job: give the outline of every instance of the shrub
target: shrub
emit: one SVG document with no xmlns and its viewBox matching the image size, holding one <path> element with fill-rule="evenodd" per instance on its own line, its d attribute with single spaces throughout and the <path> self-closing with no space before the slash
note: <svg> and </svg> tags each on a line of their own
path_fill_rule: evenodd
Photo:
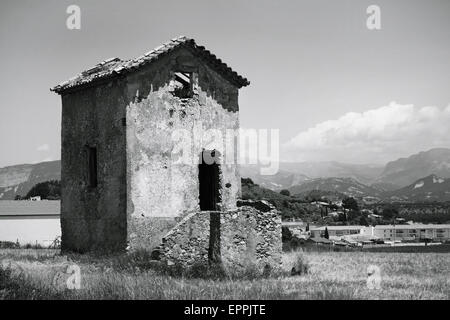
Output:
<svg viewBox="0 0 450 320">
<path fill-rule="evenodd" d="M 288 227 L 284 226 L 282 226 L 282 241 L 283 243 L 291 241 L 292 237 L 292 233 Z"/>
<path fill-rule="evenodd" d="M 43 247 L 38 243 L 33 244 L 29 243 L 26 244 L 22 246 L 21 247 L 21 248 L 26 249 L 43 249 Z"/>
<path fill-rule="evenodd" d="M 29 199 L 30 197 L 39 196 L 43 199 L 53 200 L 57 200 L 61 198 L 61 185 L 60 181 L 56 180 L 51 180 L 49 181 L 41 182 L 33 186 L 30 190 L 25 197 L 25 198 Z"/>
<path fill-rule="evenodd" d="M 293 237 L 288 241 L 282 243 L 282 250 L 286 252 L 296 250 L 300 247 L 303 247 L 305 244 L 305 240 L 299 238 L 295 236 L 291 236 Z"/>
<path fill-rule="evenodd" d="M 324 237 L 325 239 L 329 239 L 329 233 L 327 227 L 325 228 Z"/>
<path fill-rule="evenodd" d="M 295 257 L 293 263 L 293 265 L 291 271 L 291 275 L 300 275 L 307 274 L 310 267 L 308 262 L 304 255 L 300 252 L 298 252 Z"/>
<path fill-rule="evenodd" d="M 20 248 L 20 246 L 17 242 L 5 241 L 0 241 L 0 249 L 15 249 Z"/>
</svg>

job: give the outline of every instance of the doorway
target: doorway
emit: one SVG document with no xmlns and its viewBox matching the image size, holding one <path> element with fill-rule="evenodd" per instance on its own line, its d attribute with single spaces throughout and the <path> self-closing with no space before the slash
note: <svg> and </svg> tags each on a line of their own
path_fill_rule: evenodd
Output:
<svg viewBox="0 0 450 320">
<path fill-rule="evenodd" d="M 220 188 L 220 153 L 216 150 L 203 150 L 200 155 L 199 168 L 199 198 L 200 210 L 205 211 L 214 211 L 218 210 L 218 205 L 221 201 Z"/>
</svg>

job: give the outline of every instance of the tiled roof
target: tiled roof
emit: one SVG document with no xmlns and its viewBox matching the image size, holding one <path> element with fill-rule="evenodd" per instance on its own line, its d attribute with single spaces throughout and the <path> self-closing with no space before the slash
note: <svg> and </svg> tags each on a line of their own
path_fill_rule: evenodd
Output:
<svg viewBox="0 0 450 320">
<path fill-rule="evenodd" d="M 398 224 L 399 225 L 377 225 L 373 228 L 382 230 L 384 229 L 388 230 L 389 229 L 395 230 L 410 229 L 450 229 L 450 224 L 420 224 L 402 225 Z"/>
<path fill-rule="evenodd" d="M 330 232 L 331 230 L 336 231 L 355 230 L 359 230 L 365 227 L 361 226 L 358 226 L 352 225 L 350 226 L 325 226 L 313 228 L 310 227 L 310 230 L 315 231 L 320 230 L 324 231 L 326 227 Z"/>
<path fill-rule="evenodd" d="M 173 39 L 137 58 L 124 61 L 118 58 L 113 58 L 106 60 L 68 80 L 50 89 L 57 93 L 61 93 L 67 90 L 71 89 L 105 79 L 130 72 L 139 68 L 158 59 L 162 56 L 181 46 L 191 50 L 195 55 L 199 57 L 228 80 L 239 87 L 247 86 L 251 83 L 245 78 L 239 75 L 203 46 L 197 45 L 193 39 L 183 36 Z"/>
<path fill-rule="evenodd" d="M 60 201 L 51 201 L 47 200 L 37 201 L 22 201 L 6 200 L 2 200 L 0 203 L 0 218 L 15 217 L 36 217 L 59 216 L 60 214 Z"/>
</svg>

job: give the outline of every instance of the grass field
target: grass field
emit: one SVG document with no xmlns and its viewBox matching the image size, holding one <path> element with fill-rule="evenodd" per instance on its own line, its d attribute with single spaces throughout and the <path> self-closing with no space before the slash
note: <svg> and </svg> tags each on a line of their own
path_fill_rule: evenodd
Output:
<svg viewBox="0 0 450 320">
<path fill-rule="evenodd" d="M 73 255 L 63 256 L 56 250 L 11 249 L 0 251 L 1 266 L 0 273 L 0 299 L 241 299 L 450 299 L 450 253 L 390 253 L 368 252 L 306 252 L 300 254 L 307 261 L 308 273 L 291 277 L 290 271 L 300 253 L 284 253 L 282 271 L 271 277 L 254 279 L 246 276 L 236 279 L 212 280 L 170 276 L 154 270 L 144 256 L 126 256 L 98 257 Z M 80 267 L 81 289 L 69 290 L 66 286 L 66 280 L 70 275 L 64 273 L 69 265 L 76 263 Z M 371 289 L 366 286 L 368 265 L 376 265 L 381 272 L 381 289 Z"/>
</svg>

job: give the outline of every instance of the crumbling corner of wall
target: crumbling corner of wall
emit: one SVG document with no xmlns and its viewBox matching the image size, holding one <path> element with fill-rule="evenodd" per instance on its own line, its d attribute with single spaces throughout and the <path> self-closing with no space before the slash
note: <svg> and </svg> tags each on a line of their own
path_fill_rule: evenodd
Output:
<svg viewBox="0 0 450 320">
<path fill-rule="evenodd" d="M 276 210 L 274 206 L 267 201 L 265 200 L 245 200 L 239 199 L 237 202 L 237 207 L 241 207 L 246 206 L 252 207 L 262 212 L 267 212 Z"/>
<path fill-rule="evenodd" d="M 207 264 L 215 261 L 223 264 L 226 269 L 244 267 L 249 263 L 261 266 L 279 267 L 281 263 L 281 216 L 274 206 L 263 200 L 239 200 L 237 204 L 238 208 L 234 210 L 220 211 L 200 211 L 191 213 L 185 217 L 171 230 L 164 237 L 159 249 L 161 260 L 180 264 L 187 267 L 195 263 L 203 263 Z"/>
</svg>

